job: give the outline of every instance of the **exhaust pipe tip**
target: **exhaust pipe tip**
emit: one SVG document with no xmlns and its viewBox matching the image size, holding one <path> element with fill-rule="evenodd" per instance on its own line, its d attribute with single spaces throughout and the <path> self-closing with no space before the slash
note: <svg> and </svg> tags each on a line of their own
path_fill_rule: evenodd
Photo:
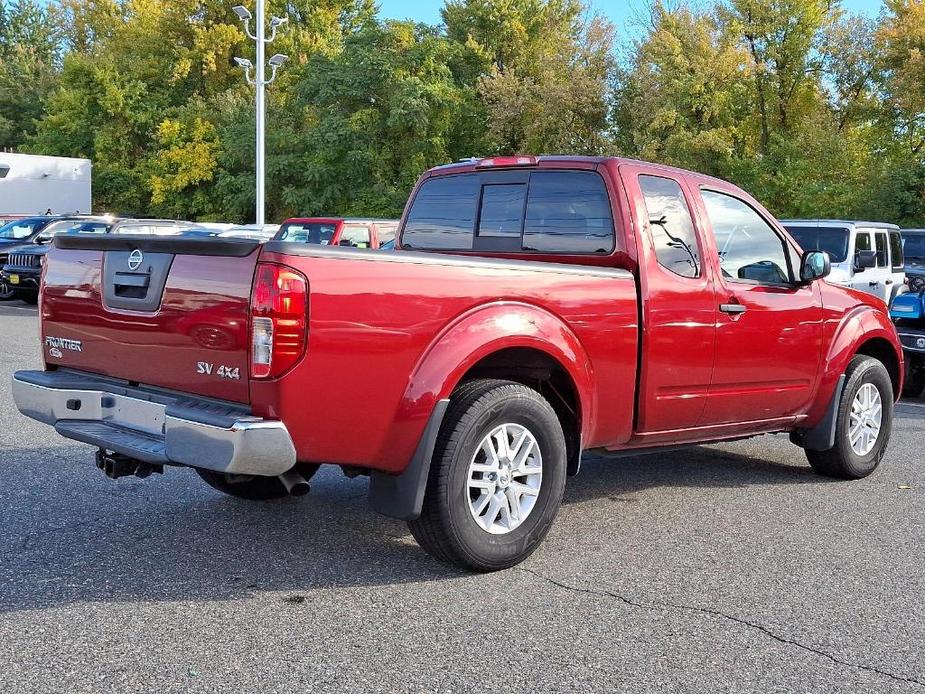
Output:
<svg viewBox="0 0 925 694">
<path fill-rule="evenodd" d="M 290 495 L 300 497 L 309 493 L 310 487 L 307 480 L 294 468 L 278 476 L 278 478 Z"/>
</svg>

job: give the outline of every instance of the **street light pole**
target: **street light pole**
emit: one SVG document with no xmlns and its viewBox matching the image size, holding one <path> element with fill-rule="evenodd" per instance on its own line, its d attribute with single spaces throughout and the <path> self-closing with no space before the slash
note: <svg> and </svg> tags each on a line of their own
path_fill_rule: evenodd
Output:
<svg viewBox="0 0 925 694">
<path fill-rule="evenodd" d="M 265 78 L 265 29 L 264 14 L 265 0 L 256 0 L 257 23 L 256 50 L 256 178 L 256 223 L 261 230 L 265 222 L 265 91 L 266 85 Z"/>
<path fill-rule="evenodd" d="M 255 166 L 256 182 L 256 203 L 255 220 L 257 225 L 262 228 L 265 223 L 265 88 L 275 80 L 277 71 L 287 59 L 286 55 L 276 54 L 269 61 L 272 70 L 270 79 L 265 79 L 266 45 L 275 39 L 278 28 L 288 20 L 286 18 L 272 17 L 270 22 L 271 34 L 267 39 L 265 33 L 265 0 L 256 0 L 256 34 L 252 34 L 250 28 L 251 13 L 244 6 L 234 6 L 234 11 L 243 22 L 247 36 L 256 42 L 256 66 L 249 61 L 241 58 L 235 58 L 236 63 L 245 70 L 245 77 L 248 83 L 255 86 L 256 138 L 255 142 L 256 160 Z M 255 78 L 251 79 L 251 70 L 256 67 Z"/>
</svg>

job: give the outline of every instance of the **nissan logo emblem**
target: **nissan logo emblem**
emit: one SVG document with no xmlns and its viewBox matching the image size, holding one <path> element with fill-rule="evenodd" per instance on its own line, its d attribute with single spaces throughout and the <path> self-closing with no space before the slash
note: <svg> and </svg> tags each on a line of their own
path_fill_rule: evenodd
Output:
<svg viewBox="0 0 925 694">
<path fill-rule="evenodd" d="M 925 338 L 918 338 L 916 343 L 919 348 L 925 349 Z"/>
<path fill-rule="evenodd" d="M 138 249 L 134 249 L 130 254 L 128 258 L 128 265 L 129 269 L 133 271 L 137 269 L 142 263 L 144 258 L 142 252 Z"/>
</svg>

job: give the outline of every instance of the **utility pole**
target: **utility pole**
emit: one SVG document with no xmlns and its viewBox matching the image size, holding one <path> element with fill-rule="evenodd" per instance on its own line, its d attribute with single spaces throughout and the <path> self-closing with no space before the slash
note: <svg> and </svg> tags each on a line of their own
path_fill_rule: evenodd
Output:
<svg viewBox="0 0 925 694">
<path fill-rule="evenodd" d="M 289 57 L 282 54 L 274 54 L 268 61 L 272 71 L 269 80 L 265 79 L 265 58 L 266 46 L 276 38 L 278 28 L 285 23 L 287 19 L 274 16 L 270 21 L 271 36 L 267 39 L 265 35 L 265 0 L 256 0 L 256 35 L 251 32 L 250 23 L 253 17 L 248 9 L 240 5 L 232 8 L 244 24 L 245 34 L 256 43 L 256 66 L 247 59 L 237 57 L 233 60 L 244 70 L 247 82 L 255 86 L 256 100 L 256 160 L 255 164 L 256 182 L 256 203 L 255 220 L 257 225 L 262 228 L 265 222 L 265 88 L 275 80 L 278 70 Z M 252 78 L 251 70 L 255 68 L 256 75 Z"/>
</svg>

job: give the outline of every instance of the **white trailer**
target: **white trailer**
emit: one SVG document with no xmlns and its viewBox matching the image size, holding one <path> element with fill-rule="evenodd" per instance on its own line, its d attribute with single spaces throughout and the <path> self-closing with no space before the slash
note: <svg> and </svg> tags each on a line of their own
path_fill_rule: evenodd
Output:
<svg viewBox="0 0 925 694">
<path fill-rule="evenodd" d="M 87 159 L 20 154 L 0 152 L 0 214 L 15 214 L 34 215 L 49 212 L 57 214 L 91 213 L 91 162 Z"/>
</svg>

